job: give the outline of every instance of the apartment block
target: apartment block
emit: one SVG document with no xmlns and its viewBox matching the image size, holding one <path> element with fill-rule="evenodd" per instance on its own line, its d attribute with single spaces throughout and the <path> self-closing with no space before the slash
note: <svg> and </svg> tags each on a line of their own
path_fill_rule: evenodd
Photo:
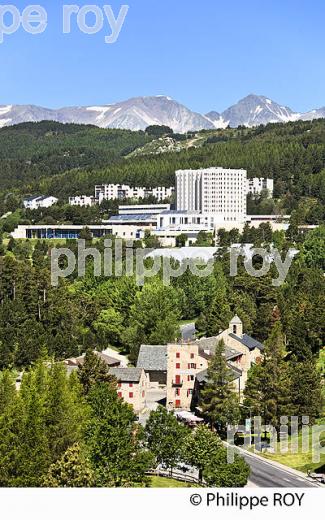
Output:
<svg viewBox="0 0 325 520">
<path fill-rule="evenodd" d="M 81 196 L 69 197 L 69 205 L 73 206 L 86 207 L 90 207 L 95 205 L 96 204 L 96 200 L 93 196 L 79 195 Z"/>
<path fill-rule="evenodd" d="M 251 179 L 247 179 L 247 194 L 250 194 L 256 196 L 256 195 L 260 195 L 262 192 L 267 190 L 269 199 L 273 197 L 274 183 L 273 179 L 267 178 L 249 178 Z"/>
<path fill-rule="evenodd" d="M 227 222 L 244 222 L 247 211 L 246 193 L 247 189 L 247 174 L 246 170 L 240 169 L 227 169 L 219 167 L 211 167 L 211 168 L 195 170 L 180 170 L 176 171 L 176 196 L 177 210 L 184 211 L 197 211 L 204 214 L 210 214 L 219 215 L 218 219 Z"/>
<path fill-rule="evenodd" d="M 116 184 L 104 184 L 100 185 L 95 185 L 95 197 L 99 202 L 100 205 L 103 200 L 107 200 L 144 199 L 152 196 L 156 198 L 160 202 L 166 199 L 171 197 L 175 191 L 173 187 L 158 187 L 154 188 L 138 187 L 132 187 L 128 185 Z"/>
</svg>

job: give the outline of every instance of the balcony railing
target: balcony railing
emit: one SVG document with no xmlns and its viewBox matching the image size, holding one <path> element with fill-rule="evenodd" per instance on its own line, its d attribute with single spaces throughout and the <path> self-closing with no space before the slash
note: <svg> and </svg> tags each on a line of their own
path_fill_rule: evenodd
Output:
<svg viewBox="0 0 325 520">
<path fill-rule="evenodd" d="M 173 380 L 172 382 L 172 386 L 175 387 L 179 387 L 183 386 L 183 380 Z"/>
</svg>

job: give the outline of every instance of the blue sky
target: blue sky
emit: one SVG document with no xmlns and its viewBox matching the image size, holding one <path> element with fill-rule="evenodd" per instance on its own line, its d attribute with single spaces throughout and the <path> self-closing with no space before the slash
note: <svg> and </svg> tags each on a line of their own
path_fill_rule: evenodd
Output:
<svg viewBox="0 0 325 520">
<path fill-rule="evenodd" d="M 48 26 L 45 34 L 34 36 L 27 34 L 21 29 L 13 35 L 4 37 L 4 43 L 0 45 L 0 104 L 35 104 L 51 107 L 105 104 L 140 95 L 155 95 L 166 94 L 199 112 L 214 110 L 221 111 L 249 93 L 263 94 L 298 111 L 325 106 L 325 2 L 321 0 L 187 0 L 93 0 L 72 2 L 57 0 L 10 0 L 21 10 L 33 2 L 41 5 L 48 11 Z M 110 45 L 104 43 L 104 36 L 110 33 L 107 20 L 102 31 L 96 35 L 86 35 L 80 32 L 73 21 L 71 35 L 62 35 L 62 5 L 72 3 L 79 5 L 96 4 L 101 7 L 109 3 L 117 14 L 122 3 L 128 4 L 130 8 L 117 43 Z"/>
</svg>

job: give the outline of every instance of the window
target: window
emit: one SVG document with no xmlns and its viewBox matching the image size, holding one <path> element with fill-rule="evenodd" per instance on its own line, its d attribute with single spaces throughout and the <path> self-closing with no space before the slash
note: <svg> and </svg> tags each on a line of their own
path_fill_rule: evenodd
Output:
<svg viewBox="0 0 325 520">
<path fill-rule="evenodd" d="M 194 375 L 188 375 L 188 381 L 194 381 Z"/>
<path fill-rule="evenodd" d="M 194 363 L 188 363 L 188 369 L 196 369 L 197 365 Z"/>
<path fill-rule="evenodd" d="M 176 354 L 176 358 L 180 359 L 178 358 L 180 358 L 180 354 L 178 351 Z"/>
<path fill-rule="evenodd" d="M 177 399 L 175 402 L 175 408 L 180 408 L 181 406 L 181 401 Z"/>
<path fill-rule="evenodd" d="M 191 353 L 191 359 L 194 359 L 194 353 Z"/>
<path fill-rule="evenodd" d="M 130 391 L 129 396 L 130 399 L 133 398 L 133 392 L 131 392 Z"/>
<path fill-rule="evenodd" d="M 188 397 L 193 394 L 193 390 L 192 389 L 188 389 L 187 391 L 187 395 Z"/>
<path fill-rule="evenodd" d="M 133 387 L 133 383 L 129 383 L 129 387 L 132 388 Z"/>
<path fill-rule="evenodd" d="M 118 383 L 118 388 L 121 388 L 122 384 L 120 383 Z"/>
<path fill-rule="evenodd" d="M 180 369 L 180 363 L 176 363 L 176 369 Z"/>
<path fill-rule="evenodd" d="M 175 391 L 175 395 L 178 396 L 180 396 L 180 390 L 178 387 Z"/>
<path fill-rule="evenodd" d="M 118 397 L 121 398 L 122 398 L 122 392 L 118 392 Z"/>
</svg>

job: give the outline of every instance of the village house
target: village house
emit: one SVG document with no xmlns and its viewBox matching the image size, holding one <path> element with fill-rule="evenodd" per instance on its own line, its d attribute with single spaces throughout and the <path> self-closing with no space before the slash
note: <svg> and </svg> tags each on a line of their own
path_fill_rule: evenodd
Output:
<svg viewBox="0 0 325 520">
<path fill-rule="evenodd" d="M 137 413 L 141 412 L 145 407 L 147 389 L 149 385 L 149 378 L 143 369 L 135 368 L 111 368 L 109 372 L 117 379 L 118 387 L 118 396 L 133 407 L 134 411 Z"/>
<path fill-rule="evenodd" d="M 78 367 L 83 365 L 85 358 L 85 354 L 82 355 L 82 356 L 70 358 L 66 359 L 64 362 L 67 368 L 68 373 L 74 371 L 72 370 L 78 369 Z M 114 358 L 103 353 L 102 352 L 94 351 L 94 354 L 100 358 L 109 368 L 114 368 L 119 367 L 121 363 L 119 359 L 115 358 Z"/>
<path fill-rule="evenodd" d="M 93 352 L 107 365 L 110 374 L 116 378 L 118 387 L 118 395 L 126 402 L 132 405 L 135 412 L 137 413 L 141 411 L 145 408 L 146 394 L 150 379 L 143 369 L 121 367 L 121 363 L 120 360 L 97 351 Z M 64 362 L 67 370 L 70 373 L 83 365 L 85 358 L 85 354 L 79 357 L 66 359 Z"/>
<path fill-rule="evenodd" d="M 196 376 L 208 367 L 208 361 L 204 357 L 200 356 L 198 344 L 171 344 L 167 346 L 167 388 L 166 403 L 167 409 L 177 409 L 190 410 L 194 391 Z"/>
<path fill-rule="evenodd" d="M 150 379 L 150 384 L 151 388 L 162 386 L 165 386 L 167 383 L 167 345 L 141 345 L 138 357 L 137 364 L 137 368 L 142 368 L 149 377 Z"/>
<path fill-rule="evenodd" d="M 219 341 L 223 340 L 225 344 L 225 357 L 229 368 L 234 389 L 238 394 L 240 401 L 243 397 L 243 391 L 246 384 L 248 371 L 253 364 L 258 363 L 262 360 L 263 344 L 243 332 L 243 323 L 237 315 L 230 322 L 228 328 L 215 337 L 205 338 L 191 342 L 170 344 L 164 346 L 160 345 L 141 345 L 137 364 L 137 368 L 142 368 L 150 378 L 150 388 L 161 386 L 166 387 L 166 407 L 170 410 L 178 409 L 183 410 L 190 410 L 198 406 L 201 390 L 207 380 L 207 371 L 209 362 L 215 351 L 215 348 Z"/>
<path fill-rule="evenodd" d="M 243 324 L 240 318 L 236 314 L 229 323 L 228 328 L 215 337 L 206 339 L 204 338 L 198 341 L 200 345 L 200 350 L 210 351 L 213 355 L 215 346 L 219 341 L 223 340 L 227 349 L 231 349 L 239 354 L 231 359 L 231 364 L 242 370 L 242 376 L 240 381 L 241 391 L 243 391 L 247 382 L 248 372 L 252 365 L 261 362 L 264 345 L 257 340 L 243 332 Z"/>
</svg>

